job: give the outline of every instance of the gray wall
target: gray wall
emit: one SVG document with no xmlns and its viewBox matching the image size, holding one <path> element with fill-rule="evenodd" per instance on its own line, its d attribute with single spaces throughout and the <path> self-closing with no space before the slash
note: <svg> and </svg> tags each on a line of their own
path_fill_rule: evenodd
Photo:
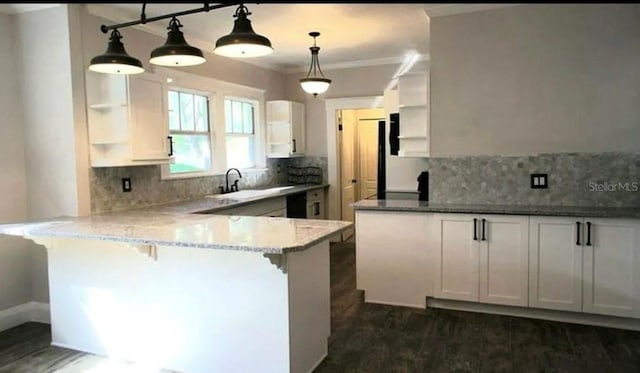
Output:
<svg viewBox="0 0 640 373">
<path fill-rule="evenodd" d="M 494 154 L 509 155 L 568 152 L 640 151 L 640 4 L 621 5 L 546 4 L 542 5 L 525 5 L 459 15 L 433 18 L 431 22 L 431 93 L 431 147 L 433 156 Z"/>
<path fill-rule="evenodd" d="M 15 17 L 0 13 L 0 45 L 3 51 L 0 55 L 0 75 L 3 81 L 0 85 L 0 149 L 0 158 L 3 164 L 0 176 L 0 223 L 7 223 L 26 220 L 27 216 L 26 179 L 24 152 L 24 135 L 20 107 L 20 88 L 17 70 L 17 61 L 14 57 L 17 49 L 15 30 Z M 21 238 L 2 236 L 0 240 L 0 311 L 27 302 L 31 300 L 30 279 L 30 251 L 27 241 Z"/>
</svg>

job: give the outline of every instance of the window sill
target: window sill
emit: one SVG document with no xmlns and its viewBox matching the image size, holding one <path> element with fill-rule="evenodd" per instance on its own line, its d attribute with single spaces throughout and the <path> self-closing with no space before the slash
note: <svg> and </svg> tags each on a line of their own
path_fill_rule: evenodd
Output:
<svg viewBox="0 0 640 373">
<path fill-rule="evenodd" d="M 224 171 L 214 171 L 198 173 L 189 173 L 170 175 L 161 175 L 161 180 L 170 180 L 183 179 L 198 178 L 218 176 L 226 176 L 226 170 Z M 256 167 L 252 168 L 241 168 L 239 169 L 241 173 L 247 173 L 247 174 L 263 172 L 266 172 L 270 169 L 266 167 Z"/>
</svg>

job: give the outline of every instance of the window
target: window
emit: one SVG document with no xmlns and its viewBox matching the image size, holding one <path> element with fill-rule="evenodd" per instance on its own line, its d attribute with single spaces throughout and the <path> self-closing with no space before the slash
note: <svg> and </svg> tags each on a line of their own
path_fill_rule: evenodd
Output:
<svg viewBox="0 0 640 373">
<path fill-rule="evenodd" d="M 251 102 L 238 99 L 231 99 L 227 98 L 224 102 L 225 118 L 226 150 L 227 167 L 251 168 L 256 166 L 255 125 L 255 104 Z"/>
<path fill-rule="evenodd" d="M 212 155 L 209 116 L 209 100 L 207 96 L 175 90 L 168 90 L 169 131 L 172 138 L 175 163 L 169 165 L 169 171 L 171 175 L 180 174 L 210 172 L 212 164 Z"/>
</svg>

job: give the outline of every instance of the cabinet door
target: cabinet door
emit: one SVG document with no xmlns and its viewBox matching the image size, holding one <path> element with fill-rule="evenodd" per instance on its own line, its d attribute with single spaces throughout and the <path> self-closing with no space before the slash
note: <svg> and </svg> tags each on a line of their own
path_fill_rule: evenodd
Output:
<svg viewBox="0 0 640 373">
<path fill-rule="evenodd" d="M 479 241 L 473 239 L 476 228 L 474 221 L 479 216 L 464 214 L 439 214 L 434 217 L 435 223 L 433 255 L 435 262 L 434 297 L 439 298 L 472 301 L 478 301 L 479 287 Z"/>
<path fill-rule="evenodd" d="M 640 317 L 640 223 L 634 220 L 616 219 L 599 219 L 585 218 L 585 224 L 591 223 L 590 236 L 588 230 L 585 231 L 584 252 L 584 281 L 583 286 L 584 294 L 583 312 L 628 317 Z"/>
<path fill-rule="evenodd" d="M 577 235 L 585 230 L 582 218 L 548 217 L 530 217 L 530 243 L 529 247 L 530 267 L 529 306 L 533 307 L 569 311 L 582 311 L 582 238 L 578 239 Z M 580 223 L 580 233 L 576 223 Z"/>
<path fill-rule="evenodd" d="M 528 307 L 528 278 L 529 216 L 502 216 L 488 215 L 481 217 L 479 225 L 480 249 L 480 288 L 479 301 L 485 303 L 520 306 Z"/>
<path fill-rule="evenodd" d="M 167 115 L 167 91 L 164 82 L 146 77 L 129 77 L 129 99 L 131 128 L 130 126 L 131 156 L 132 160 L 154 160 L 169 159 L 169 148 Z"/>
<path fill-rule="evenodd" d="M 305 128 L 305 116 L 304 105 L 296 102 L 292 102 L 291 105 L 291 153 L 295 155 L 301 155 L 305 154 L 306 149 Z"/>
</svg>

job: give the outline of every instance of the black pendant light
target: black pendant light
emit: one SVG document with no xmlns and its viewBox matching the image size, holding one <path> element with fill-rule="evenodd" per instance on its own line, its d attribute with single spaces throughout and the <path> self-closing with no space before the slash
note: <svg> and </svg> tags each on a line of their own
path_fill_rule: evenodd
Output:
<svg viewBox="0 0 640 373">
<path fill-rule="evenodd" d="M 106 52 L 93 58 L 89 67 L 90 70 L 102 73 L 119 74 L 136 74 L 144 72 L 144 69 L 141 61 L 127 54 L 125 50 L 124 46 L 120 40 L 122 37 L 117 29 L 113 29 L 111 34 Z"/>
<path fill-rule="evenodd" d="M 247 16 L 251 14 L 242 3 L 237 9 L 234 16 L 236 18 L 232 32 L 218 39 L 214 51 L 216 54 L 228 57 L 257 57 L 266 55 L 272 53 L 273 49 L 268 38 L 255 33 Z"/>
<path fill-rule="evenodd" d="M 321 34 L 318 32 L 311 32 L 308 34 L 314 38 L 314 42 L 313 46 L 309 48 L 312 56 L 310 67 L 307 76 L 304 78 L 300 79 L 300 84 L 304 91 L 311 94 L 315 97 L 319 94 L 324 93 L 328 88 L 332 80 L 324 77 L 319 64 L 318 53 L 320 49 L 316 44 L 315 38 Z M 316 75 L 319 71 L 320 76 Z"/>
<path fill-rule="evenodd" d="M 155 49 L 151 53 L 151 57 L 149 62 L 155 65 L 168 66 L 189 66 L 201 64 L 206 61 L 201 50 L 188 44 L 185 39 L 183 34 L 180 30 L 183 24 L 174 16 L 169 23 L 168 30 L 169 30 L 166 42 L 164 45 Z"/>
</svg>

